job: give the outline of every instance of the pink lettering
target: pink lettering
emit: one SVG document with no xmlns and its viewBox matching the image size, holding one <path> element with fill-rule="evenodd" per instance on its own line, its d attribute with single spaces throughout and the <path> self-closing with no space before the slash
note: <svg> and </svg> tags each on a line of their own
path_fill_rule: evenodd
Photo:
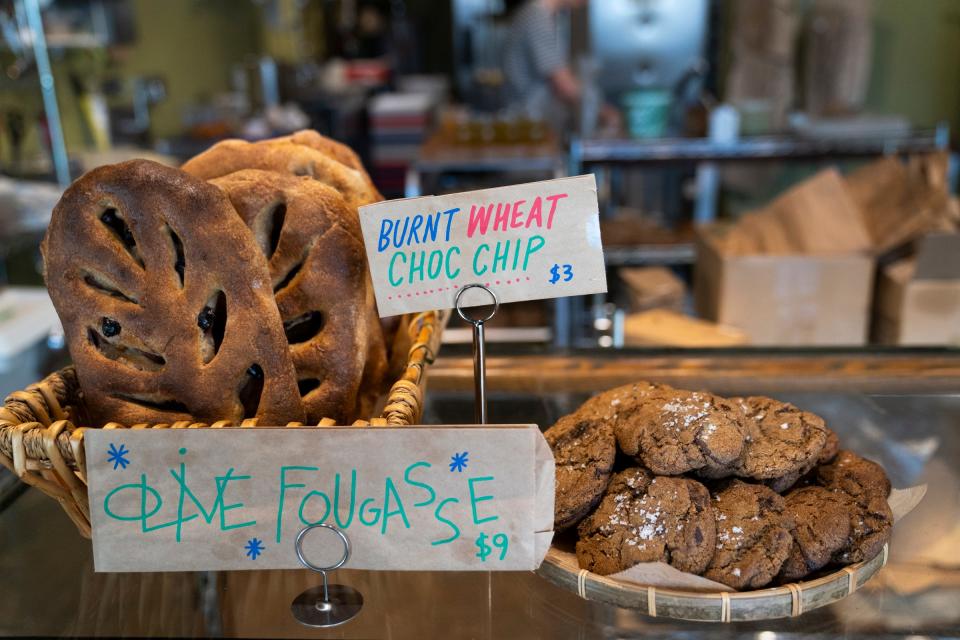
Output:
<svg viewBox="0 0 960 640">
<path fill-rule="evenodd" d="M 494 220 L 493 227 L 494 230 L 505 231 L 508 227 L 508 221 L 510 214 L 510 203 L 501 203 L 497 205 L 497 209 Z"/>
<path fill-rule="evenodd" d="M 560 199 L 568 197 L 568 194 L 564 193 L 562 194 L 558 194 L 546 197 L 547 200 L 551 202 L 551 208 L 548 217 L 547 225 L 547 229 L 551 229 L 554 216 L 557 208 L 557 204 Z"/>
<path fill-rule="evenodd" d="M 519 219 L 523 212 L 518 208 L 527 201 L 525 200 L 519 200 L 514 203 L 512 211 L 510 226 L 512 228 L 518 228 L 524 225 Z"/>
<path fill-rule="evenodd" d="M 472 237 L 479 226 L 479 235 L 485 235 L 489 224 L 490 215 L 492 211 L 493 205 L 492 204 L 485 207 L 481 206 L 471 205 L 467 233 L 468 237 Z"/>
<path fill-rule="evenodd" d="M 542 227 L 542 198 L 538 196 L 533 203 L 525 227 L 529 229 L 535 218 L 537 227 Z"/>
</svg>

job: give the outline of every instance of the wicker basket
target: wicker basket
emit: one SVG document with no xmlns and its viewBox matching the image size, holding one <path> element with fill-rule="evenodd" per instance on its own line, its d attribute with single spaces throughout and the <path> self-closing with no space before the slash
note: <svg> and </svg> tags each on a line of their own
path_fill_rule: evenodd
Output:
<svg viewBox="0 0 960 640">
<path fill-rule="evenodd" d="M 698 592 L 639 585 L 601 576 L 580 568 L 574 555 L 552 547 L 536 573 L 559 587 L 576 593 L 584 599 L 638 610 L 655 617 L 708 622 L 728 622 L 771 619 L 795 616 L 840 600 L 851 594 L 877 573 L 887 563 L 888 545 L 884 545 L 882 551 L 870 560 L 850 565 L 818 578 L 759 590 L 738 592 Z"/>
<path fill-rule="evenodd" d="M 75 424 L 82 411 L 83 400 L 73 367 L 68 367 L 21 391 L 14 392 L 6 398 L 0 412 L 0 463 L 12 470 L 22 480 L 57 500 L 85 537 L 90 537 L 90 519 L 83 440 L 84 428 Z M 431 364 L 438 349 L 442 330 L 450 314 L 430 311 L 411 316 L 407 327 L 411 345 L 403 375 L 392 385 L 380 416 L 354 422 L 354 426 L 404 426 L 418 423 L 421 417 L 426 380 L 426 366 Z M 136 424 L 128 427 L 136 429 L 255 427 L 256 419 L 249 419 L 236 426 L 227 420 L 211 424 L 184 422 L 169 424 Z M 129 425 L 108 422 L 103 429 L 123 429 Z M 325 417 L 316 427 L 335 426 L 334 420 Z M 303 427 L 303 423 L 288 423 L 287 427 Z"/>
</svg>

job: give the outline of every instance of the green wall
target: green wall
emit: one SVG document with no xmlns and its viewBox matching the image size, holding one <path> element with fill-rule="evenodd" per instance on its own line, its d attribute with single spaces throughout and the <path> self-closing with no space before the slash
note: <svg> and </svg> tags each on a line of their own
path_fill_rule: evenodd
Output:
<svg viewBox="0 0 960 640">
<path fill-rule="evenodd" d="M 902 114 L 918 125 L 932 125 L 941 120 L 949 120 L 952 132 L 960 132 L 960 3 L 955 0 L 875 0 L 874 11 L 875 34 L 873 71 L 867 97 L 867 109 L 874 112 Z"/>
<path fill-rule="evenodd" d="M 250 0 L 133 0 L 137 27 L 137 41 L 117 68 L 124 76 L 136 74 L 162 76 L 167 84 L 168 99 L 152 109 L 154 137 L 162 137 L 180 133 L 183 107 L 229 88 L 231 66 L 259 50 L 259 12 Z"/>
</svg>

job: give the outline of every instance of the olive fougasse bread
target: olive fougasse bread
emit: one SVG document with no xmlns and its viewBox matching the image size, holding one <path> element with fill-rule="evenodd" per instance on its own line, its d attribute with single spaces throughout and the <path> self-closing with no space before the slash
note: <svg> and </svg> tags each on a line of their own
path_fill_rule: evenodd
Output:
<svg viewBox="0 0 960 640">
<path fill-rule="evenodd" d="M 740 590 L 799 580 L 834 567 L 873 558 L 889 539 L 893 518 L 887 500 L 891 486 L 881 466 L 840 448 L 839 440 L 820 417 L 784 402 L 765 397 L 723 398 L 709 393 L 678 390 L 665 385 L 641 382 L 601 392 L 544 432 L 557 463 L 555 515 L 555 530 L 576 529 L 576 554 L 581 568 L 606 576 L 645 562 L 662 562 Z"/>
<path fill-rule="evenodd" d="M 226 140 L 177 169 L 141 159 L 94 169 L 73 183 L 56 206 L 42 247 L 46 282 L 62 322 L 85 402 L 86 420 L 97 426 L 110 422 L 142 424 L 257 420 L 260 425 L 275 425 L 332 418 L 346 424 L 369 413 L 387 378 L 391 324 L 379 322 L 359 227 L 358 207 L 381 198 L 351 149 L 309 130 L 259 144 Z"/>
</svg>

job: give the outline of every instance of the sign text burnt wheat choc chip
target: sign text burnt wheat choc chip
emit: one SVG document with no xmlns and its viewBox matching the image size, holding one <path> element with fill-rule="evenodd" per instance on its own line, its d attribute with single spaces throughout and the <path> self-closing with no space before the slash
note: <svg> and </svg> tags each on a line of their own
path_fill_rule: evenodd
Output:
<svg viewBox="0 0 960 640">
<path fill-rule="evenodd" d="M 494 291 L 501 302 L 551 298 L 607 291 L 599 225 L 595 176 L 587 175 L 462 193 L 381 202 L 360 208 L 361 223 L 380 316 L 454 307 L 457 292 L 466 285 L 479 282 Z M 483 293 L 471 294 L 464 299 L 465 307 L 490 301 Z"/>
</svg>

